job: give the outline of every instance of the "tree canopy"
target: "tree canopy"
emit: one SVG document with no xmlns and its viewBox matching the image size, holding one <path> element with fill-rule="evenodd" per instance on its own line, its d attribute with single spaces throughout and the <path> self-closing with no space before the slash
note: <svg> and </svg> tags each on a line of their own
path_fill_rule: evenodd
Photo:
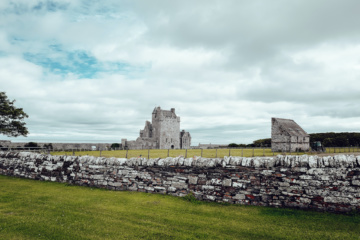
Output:
<svg viewBox="0 0 360 240">
<path fill-rule="evenodd" d="M 3 134 L 10 137 L 27 136 L 28 132 L 29 133 L 25 125 L 24 118 L 27 118 L 28 116 L 23 110 L 22 108 L 18 108 L 14 106 L 14 104 L 15 100 L 11 101 L 7 97 L 5 92 L 0 92 L 0 134 Z"/>
<path fill-rule="evenodd" d="M 110 148 L 113 149 L 119 149 L 121 145 L 122 144 L 117 143 L 113 143 Z"/>
<path fill-rule="evenodd" d="M 313 142 L 320 141 L 324 147 L 343 147 L 360 146 L 360 133 L 352 132 L 345 132 L 339 133 L 329 132 L 327 133 L 315 133 L 309 134 L 310 136 L 310 144 L 312 145 Z M 253 144 L 240 144 L 232 143 L 227 147 L 271 147 L 271 138 L 267 138 L 265 139 L 261 139 L 253 141 Z"/>
</svg>

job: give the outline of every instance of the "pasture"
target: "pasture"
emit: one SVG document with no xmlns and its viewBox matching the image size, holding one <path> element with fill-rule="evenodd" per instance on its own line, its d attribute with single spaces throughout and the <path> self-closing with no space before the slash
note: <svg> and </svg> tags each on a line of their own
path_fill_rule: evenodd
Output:
<svg viewBox="0 0 360 240">
<path fill-rule="evenodd" d="M 59 151 L 55 151 L 50 153 L 53 155 L 73 155 L 80 156 L 87 155 L 101 157 L 130 158 L 134 157 L 155 158 L 177 157 L 179 156 L 188 157 L 201 156 L 207 158 L 213 158 L 217 157 L 222 158 L 225 156 L 239 156 L 248 157 L 275 156 L 281 154 L 303 155 L 304 154 L 318 154 L 314 152 L 296 152 L 288 153 L 276 152 L 272 152 L 270 148 L 248 148 L 240 149 L 236 148 L 228 149 L 223 149 L 189 149 L 188 150 L 182 149 L 157 149 L 129 150 L 118 150 L 96 151 L 83 151 L 79 150 Z M 360 151 L 359 147 L 345 147 L 341 148 L 327 148 L 325 152 L 330 154 L 337 153 L 354 153 Z"/>
<path fill-rule="evenodd" d="M 289 209 L 282 209 L 263 207 L 232 205 L 214 203 L 200 202 L 191 197 L 179 198 L 166 195 L 121 191 L 113 191 L 75 186 L 52 182 L 43 182 L 4 176 L 0 176 L 0 239 L 360 239 L 360 216 L 356 214 L 350 215 L 339 215 Z"/>
</svg>

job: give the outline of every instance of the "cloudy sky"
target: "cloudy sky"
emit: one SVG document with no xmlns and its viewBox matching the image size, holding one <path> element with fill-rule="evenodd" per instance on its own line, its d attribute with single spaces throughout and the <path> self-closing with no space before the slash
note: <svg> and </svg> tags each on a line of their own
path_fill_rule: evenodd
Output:
<svg viewBox="0 0 360 240">
<path fill-rule="evenodd" d="M 250 143 L 255 139 L 271 137 L 271 117 L 292 118 L 308 132 L 360 132 L 360 1 L 356 0 L 291 0 L 221 0 L 173 1 L 163 0 L 141 1 L 105 0 L 0 0 L 0 91 L 5 91 L 9 99 L 16 99 L 16 107 L 22 107 L 29 116 L 26 121 L 30 133 L 27 138 L 11 138 L 0 136 L 1 140 L 49 142 L 120 142 L 121 138 L 135 139 L 146 120 L 150 120 L 153 107 L 160 106 L 164 109 L 174 108 L 181 119 L 181 128 L 190 131 L 193 145 L 200 143 Z"/>
</svg>

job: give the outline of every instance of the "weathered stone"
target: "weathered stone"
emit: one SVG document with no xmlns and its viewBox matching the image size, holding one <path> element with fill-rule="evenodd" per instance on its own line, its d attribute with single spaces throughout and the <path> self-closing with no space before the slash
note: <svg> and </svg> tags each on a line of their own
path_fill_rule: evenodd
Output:
<svg viewBox="0 0 360 240">
<path fill-rule="evenodd" d="M 352 185 L 360 186 L 360 180 L 352 180 Z"/>
<path fill-rule="evenodd" d="M 245 194 L 237 194 L 232 198 L 239 200 L 244 200 L 246 198 Z"/>
<path fill-rule="evenodd" d="M 232 186 L 232 180 L 230 179 L 224 179 L 222 183 L 223 186 Z"/>
<path fill-rule="evenodd" d="M 189 181 L 189 184 L 197 184 L 198 178 L 199 177 L 194 176 L 190 176 L 188 177 Z"/>
<path fill-rule="evenodd" d="M 279 156 L 272 158 L 249 158 L 231 157 L 212 159 L 197 157 L 185 159 L 181 157 L 176 158 L 154 159 L 137 158 L 127 159 L 61 156 L 52 156 L 28 153 L 14 154 L 0 152 L 0 174 L 43 180 L 65 182 L 73 184 L 92 186 L 116 190 L 125 190 L 147 192 L 167 193 L 177 196 L 185 196 L 190 191 L 194 192 L 197 199 L 264 206 L 282 206 L 315 209 L 326 211 L 349 211 L 353 209 L 360 209 L 360 170 L 357 157 L 353 156 L 328 157 L 304 156 Z M 179 163 L 182 158 L 184 163 Z"/>
</svg>

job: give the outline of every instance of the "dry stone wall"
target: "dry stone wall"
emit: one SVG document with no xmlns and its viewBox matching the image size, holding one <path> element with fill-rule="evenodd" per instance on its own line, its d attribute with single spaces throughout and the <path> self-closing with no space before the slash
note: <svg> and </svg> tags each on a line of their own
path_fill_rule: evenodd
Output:
<svg viewBox="0 0 360 240">
<path fill-rule="evenodd" d="M 176 158 L 156 159 L 134 158 L 129 159 L 115 158 L 99 158 L 88 156 L 56 156 L 28 153 L 0 152 L 0 174 L 40 180 L 63 182 L 78 185 L 105 188 L 113 190 L 126 190 L 144 192 L 168 194 L 182 197 L 192 192 L 197 199 L 209 201 L 224 202 L 239 204 L 310 209 L 321 211 L 338 212 L 360 211 L 360 156 L 346 155 L 327 156 L 323 157 L 313 156 L 285 156 L 254 158 L 226 157 L 222 159 L 188 158 Z"/>
</svg>

